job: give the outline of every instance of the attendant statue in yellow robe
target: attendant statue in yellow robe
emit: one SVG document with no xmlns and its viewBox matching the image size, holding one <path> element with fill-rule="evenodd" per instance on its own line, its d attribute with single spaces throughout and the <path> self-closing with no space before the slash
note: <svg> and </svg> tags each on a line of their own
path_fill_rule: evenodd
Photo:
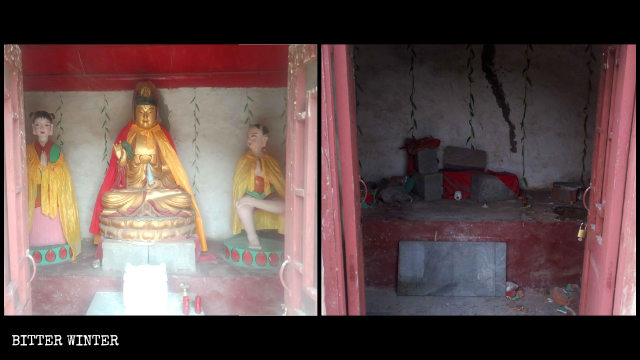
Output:
<svg viewBox="0 0 640 360">
<path fill-rule="evenodd" d="M 81 251 L 81 240 L 77 204 L 71 175 L 61 147 L 48 139 L 53 133 L 53 126 L 54 114 L 43 111 L 38 111 L 30 113 L 33 129 L 33 133 L 38 139 L 26 147 L 27 162 L 29 237 L 31 247 L 42 247 L 65 244 L 69 245 L 72 261 Z"/>
<path fill-rule="evenodd" d="M 249 127 L 247 142 L 249 149 L 238 161 L 233 180 L 231 223 L 233 234 L 239 234 L 243 228 L 246 232 L 250 249 L 261 249 L 257 230 L 270 229 L 276 229 L 280 234 L 284 234 L 284 190 L 285 182 L 279 165 L 276 159 L 267 153 L 266 148 L 269 133 L 267 127 L 259 124 L 254 124 Z"/>
<path fill-rule="evenodd" d="M 159 241 L 174 238 L 187 238 L 196 234 L 199 239 L 200 250 L 204 253 L 208 250 L 200 213 L 187 176 L 177 155 L 173 141 L 169 133 L 158 123 L 157 110 L 157 96 L 155 86 L 150 81 L 142 81 L 137 84 L 134 96 L 134 119 L 124 127 L 114 142 L 110 166 L 97 198 L 90 232 L 96 235 L 96 243 L 101 244 L 101 235 L 122 240 Z M 95 255 L 98 260 L 102 258 L 101 245 Z"/>
</svg>

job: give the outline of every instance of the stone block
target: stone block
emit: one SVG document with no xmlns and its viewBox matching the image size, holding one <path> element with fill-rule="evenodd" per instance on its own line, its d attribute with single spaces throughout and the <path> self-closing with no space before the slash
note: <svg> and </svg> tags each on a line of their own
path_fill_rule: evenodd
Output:
<svg viewBox="0 0 640 360">
<path fill-rule="evenodd" d="M 581 188 L 581 184 L 568 182 L 554 182 L 552 192 L 552 198 L 554 202 L 562 202 L 573 203 L 578 200 L 578 192 Z"/>
<path fill-rule="evenodd" d="M 113 239 L 103 238 L 102 243 L 103 252 L 102 267 L 103 271 L 118 271 L 123 272 L 127 263 L 134 265 L 139 265 L 148 264 L 148 245 L 136 245 L 129 242 Z"/>
<path fill-rule="evenodd" d="M 160 242 L 149 246 L 149 265 L 160 265 L 162 262 L 166 264 L 168 273 L 192 273 L 196 271 L 195 245 L 195 241 L 182 241 L 178 242 Z"/>
<path fill-rule="evenodd" d="M 487 162 L 487 156 L 485 151 L 479 150 L 475 150 L 459 147 L 448 146 L 444 149 L 443 160 L 443 168 L 449 170 L 485 170 Z"/>
<path fill-rule="evenodd" d="M 421 174 L 430 174 L 438 172 L 438 168 L 437 149 L 423 149 L 417 153 L 415 163 L 416 167 L 416 171 Z"/>
<path fill-rule="evenodd" d="M 399 246 L 398 273 L 398 295 L 445 296 L 504 296 L 506 285 L 506 243 L 492 242 L 437 242 L 415 241 L 400 241 Z"/>
<path fill-rule="evenodd" d="M 124 272 L 126 264 L 137 265 L 150 264 L 155 266 L 165 262 L 168 273 L 187 273 L 196 271 L 195 244 L 193 241 L 162 242 L 154 243 L 144 243 L 103 238 L 103 250 L 102 269 L 105 271 L 115 271 Z"/>
<path fill-rule="evenodd" d="M 416 182 L 414 190 L 424 199 L 428 201 L 434 200 L 441 199 L 443 194 L 443 177 L 441 173 L 435 173 L 431 174 L 418 174 L 413 177 Z"/>
<path fill-rule="evenodd" d="M 490 202 L 515 199 L 515 193 L 510 189 L 497 177 L 492 174 L 472 174 L 471 185 L 471 199 L 480 202 Z"/>
</svg>

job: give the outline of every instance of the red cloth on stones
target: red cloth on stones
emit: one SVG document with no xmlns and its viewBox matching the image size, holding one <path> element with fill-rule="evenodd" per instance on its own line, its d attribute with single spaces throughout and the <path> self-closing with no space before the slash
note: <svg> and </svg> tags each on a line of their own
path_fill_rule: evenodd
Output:
<svg viewBox="0 0 640 360">
<path fill-rule="evenodd" d="M 471 194 L 471 179 L 473 174 L 483 173 L 483 171 L 479 170 L 453 171 L 447 171 L 443 170 L 441 172 L 443 176 L 443 198 L 453 199 L 456 191 L 461 191 L 462 195 L 462 198 L 470 198 Z M 484 173 L 496 176 L 510 189 L 514 192 L 514 199 L 519 195 L 519 181 L 516 175 L 505 172 L 495 172 L 487 169 Z"/>
<path fill-rule="evenodd" d="M 409 157 L 408 162 L 408 174 L 411 175 L 415 167 L 414 164 L 417 153 L 421 150 L 426 149 L 433 149 L 437 148 L 440 144 L 440 140 L 430 137 L 427 137 L 419 139 L 409 139 L 409 138 L 405 140 L 405 145 L 399 149 L 406 149 Z"/>
</svg>

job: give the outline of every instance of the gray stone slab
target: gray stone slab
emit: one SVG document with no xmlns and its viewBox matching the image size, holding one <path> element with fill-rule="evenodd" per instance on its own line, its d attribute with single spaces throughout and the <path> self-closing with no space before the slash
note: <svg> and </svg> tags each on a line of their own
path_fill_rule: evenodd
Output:
<svg viewBox="0 0 640 360">
<path fill-rule="evenodd" d="M 438 169 L 437 149 L 423 149 L 417 153 L 416 158 L 415 164 L 417 172 L 421 174 L 428 174 L 437 173 Z"/>
<path fill-rule="evenodd" d="M 417 174 L 413 177 L 416 182 L 415 191 L 424 199 L 428 201 L 434 200 L 441 199 L 443 194 L 443 177 L 441 173 L 435 173 L 431 174 Z"/>
<path fill-rule="evenodd" d="M 149 246 L 149 264 L 154 265 L 166 264 L 168 273 L 179 273 L 196 272 L 195 243 L 192 241 L 187 241 L 185 242 L 165 242 L 159 243 Z"/>
<path fill-rule="evenodd" d="M 103 252 L 102 267 L 103 271 L 119 271 L 123 272 L 127 263 L 134 265 L 139 265 L 148 264 L 149 259 L 148 252 L 148 246 L 144 245 L 134 245 L 118 240 L 103 238 L 102 243 Z"/>
<path fill-rule="evenodd" d="M 504 296 L 506 281 L 506 243 L 490 242 L 438 242 L 400 241 L 399 246 L 398 277 L 398 295 L 443 296 Z"/>
<path fill-rule="evenodd" d="M 102 269 L 105 271 L 115 271 L 124 272 L 126 264 L 137 265 L 149 264 L 154 265 L 166 264 L 168 273 L 191 273 L 196 272 L 195 245 L 194 241 L 167 242 L 155 243 L 144 243 L 105 238 L 103 241 L 103 250 Z"/>
<path fill-rule="evenodd" d="M 480 202 L 491 202 L 515 199 L 515 193 L 510 189 L 496 176 L 489 174 L 472 174 L 471 199 Z"/>
<path fill-rule="evenodd" d="M 485 151 L 479 150 L 475 150 L 459 147 L 448 146 L 444 149 L 443 160 L 443 168 L 449 170 L 485 170 L 487 162 L 487 155 Z"/>
</svg>

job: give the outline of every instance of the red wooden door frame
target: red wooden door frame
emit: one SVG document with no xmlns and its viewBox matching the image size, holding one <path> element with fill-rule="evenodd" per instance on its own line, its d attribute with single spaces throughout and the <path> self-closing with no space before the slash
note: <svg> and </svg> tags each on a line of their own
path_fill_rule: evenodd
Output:
<svg viewBox="0 0 640 360">
<path fill-rule="evenodd" d="M 622 232 L 620 240 L 620 246 L 618 258 L 618 268 L 616 278 L 616 284 L 614 296 L 614 302 L 613 315 L 636 315 L 635 298 L 636 300 L 636 140 L 636 104 L 634 103 L 631 138 L 627 175 L 627 181 L 625 191 L 622 225 Z"/>
<path fill-rule="evenodd" d="M 595 135 L 587 234 L 583 266 L 582 289 L 580 305 L 580 315 L 611 315 L 614 311 L 614 294 L 622 292 L 628 277 L 622 282 L 615 281 L 624 273 L 628 273 L 628 269 L 618 269 L 618 265 L 629 266 L 628 255 L 618 250 L 629 251 L 629 239 L 620 247 L 621 234 L 629 234 L 630 216 L 635 213 L 635 200 L 625 208 L 625 199 L 631 197 L 635 198 L 635 183 L 632 192 L 625 192 L 625 188 L 629 188 L 627 175 L 630 169 L 635 167 L 635 156 L 630 153 L 630 142 L 635 143 L 635 132 L 632 133 L 632 122 L 635 112 L 635 102 L 636 52 L 635 45 L 619 45 L 605 47 L 600 85 Z M 624 259 L 623 263 L 618 263 L 618 257 Z M 623 217 L 626 213 L 627 219 L 623 223 Z M 632 273 L 635 279 L 635 268 Z M 623 272 L 617 276 L 619 270 Z M 634 163 L 629 163 L 630 158 Z"/>
<path fill-rule="evenodd" d="M 321 125 L 322 137 L 321 159 L 322 165 L 322 255 L 323 259 L 325 306 L 327 315 L 366 315 L 364 288 L 364 267 L 363 262 L 358 159 L 355 117 L 355 98 L 352 56 L 352 47 L 347 45 L 322 45 L 322 121 Z"/>
<path fill-rule="evenodd" d="M 317 45 L 290 45 L 289 50 L 289 69 L 287 109 L 286 147 L 285 242 L 284 261 L 280 269 L 280 276 L 284 288 L 285 315 L 317 315 L 317 223 L 317 84 L 312 84 L 308 78 L 309 71 L 317 73 L 317 66 L 313 66 L 313 60 L 317 58 Z"/>
<path fill-rule="evenodd" d="M 35 270 L 35 265 L 28 254 L 29 245 L 28 240 L 26 157 L 25 126 L 23 99 L 21 60 L 21 51 L 17 45 L 4 45 L 4 131 L 5 151 L 4 174 L 5 192 L 4 275 L 4 315 L 31 315 L 31 287 L 30 282 L 35 274 L 30 273 Z"/>
</svg>

